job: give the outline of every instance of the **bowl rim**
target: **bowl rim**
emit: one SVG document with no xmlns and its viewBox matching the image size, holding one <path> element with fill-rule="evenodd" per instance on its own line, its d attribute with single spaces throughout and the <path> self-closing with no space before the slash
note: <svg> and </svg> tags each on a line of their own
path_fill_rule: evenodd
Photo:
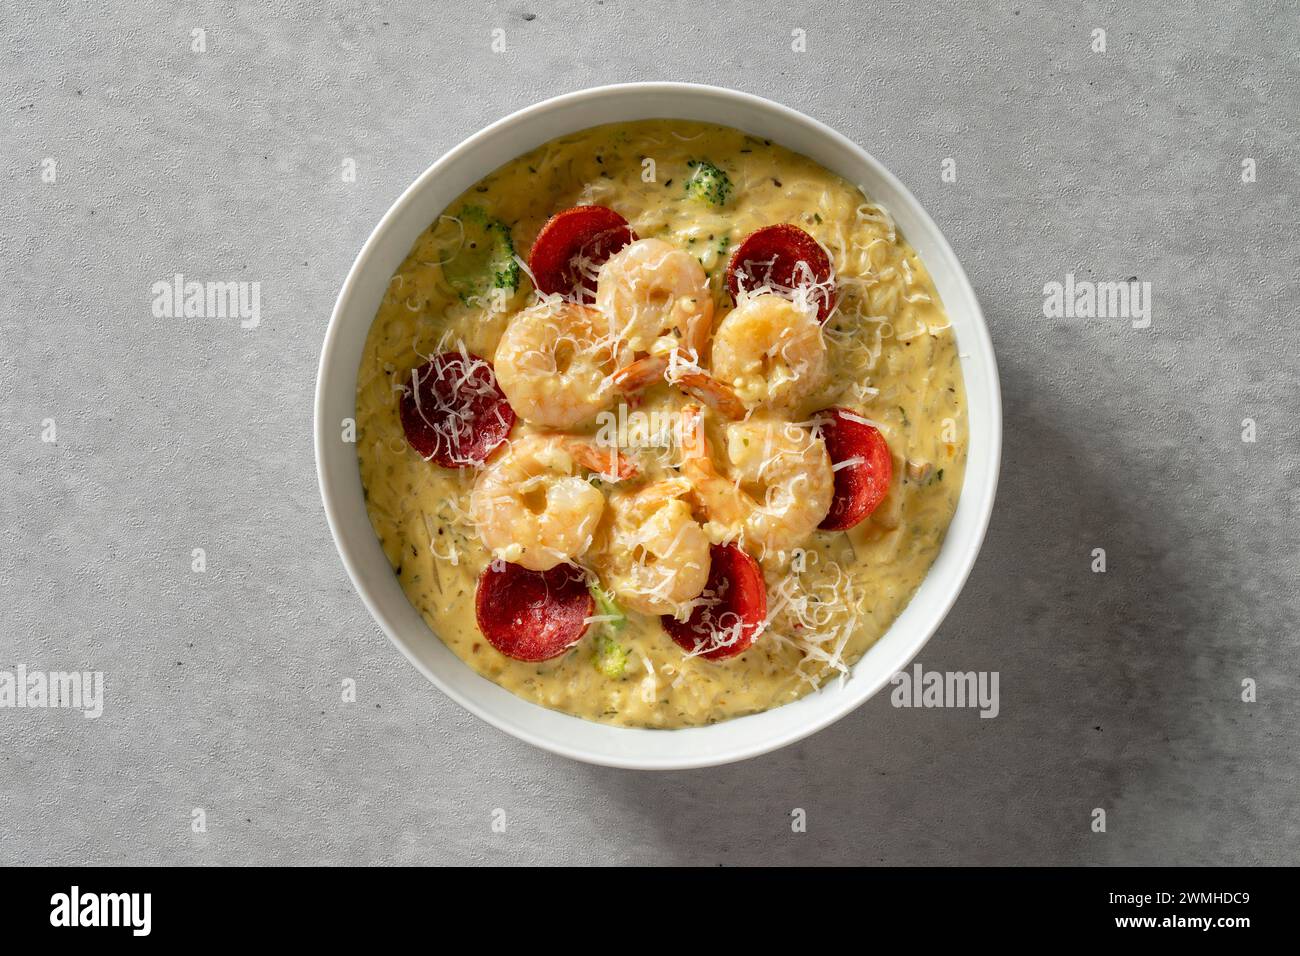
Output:
<svg viewBox="0 0 1300 956">
<path fill-rule="evenodd" d="M 991 336 L 975 290 L 942 231 L 908 188 L 887 168 L 862 147 L 828 125 L 793 108 L 753 94 L 707 84 L 657 81 L 600 85 L 562 94 L 514 111 L 474 133 L 437 158 L 394 200 L 366 239 L 345 278 L 330 315 L 317 372 L 313 411 L 314 457 L 321 496 L 331 535 L 351 582 L 374 621 L 410 663 L 454 702 L 494 727 L 543 750 L 583 762 L 627 769 L 689 769 L 720 765 L 756 757 L 804 739 L 856 710 L 908 665 L 941 626 L 964 587 L 983 545 L 995 502 L 1001 463 L 1003 422 L 1000 378 Z M 357 559 L 344 542 L 340 480 L 326 460 L 326 444 L 335 430 L 325 419 L 333 354 L 341 348 L 342 326 L 350 302 L 390 229 L 443 171 L 508 126 L 597 98 L 621 94 L 643 94 L 666 97 L 703 95 L 726 98 L 805 129 L 853 155 L 901 196 L 944 261 L 944 267 L 965 294 L 969 332 L 987 367 L 990 441 L 990 458 L 982 485 L 986 494 L 957 567 L 944 586 L 944 595 L 930 626 L 921 629 L 906 648 L 899 665 L 888 674 L 851 692 L 842 690 L 843 699 L 814 718 L 779 735 L 694 756 L 644 757 L 592 752 L 512 723 L 453 687 L 417 657 L 366 580 Z M 701 727 L 670 729 L 626 728 L 564 716 L 616 732 L 670 734 L 706 732 L 799 703 L 795 701 L 765 711 Z M 923 587 L 939 560 L 938 553 L 918 588 Z M 898 622 L 894 620 L 873 647 L 883 642 Z M 969 477 L 962 488 L 962 497 L 970 494 Z M 472 671 L 468 664 L 456 657 L 456 663 Z M 477 678 L 500 686 L 475 672 Z"/>
</svg>

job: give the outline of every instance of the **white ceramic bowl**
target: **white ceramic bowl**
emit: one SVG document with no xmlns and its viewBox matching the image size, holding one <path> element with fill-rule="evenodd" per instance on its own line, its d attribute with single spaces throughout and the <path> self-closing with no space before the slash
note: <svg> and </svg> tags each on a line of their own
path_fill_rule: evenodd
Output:
<svg viewBox="0 0 1300 956">
<path fill-rule="evenodd" d="M 980 548 L 993 505 L 1001 453 L 1001 403 L 995 356 L 975 293 L 940 230 L 899 180 L 857 145 L 817 121 L 771 101 L 730 90 L 680 83 L 645 83 L 601 87 L 557 97 L 508 116 L 461 143 L 426 170 L 391 207 L 366 242 L 343 285 L 327 331 L 319 370 L 315 409 L 316 458 L 325 510 L 343 562 L 368 609 L 396 646 L 440 689 L 477 716 L 529 743 L 578 760 L 636 769 L 675 769 L 721 764 L 768 752 L 812 734 L 858 707 L 908 664 L 941 623 L 966 580 Z M 888 209 L 933 276 L 957 336 L 968 399 L 970 454 L 959 504 L 940 553 L 910 604 L 844 680 L 783 707 L 711 726 L 668 731 L 620 728 L 577 719 L 527 702 L 473 672 L 435 636 L 405 596 L 368 521 L 354 444 L 341 441 L 342 421 L 354 416 L 357 372 L 367 334 L 391 276 L 419 235 L 447 205 L 486 173 L 556 136 L 601 124 L 652 118 L 698 120 L 738 128 L 804 154 L 864 190 Z"/>
</svg>

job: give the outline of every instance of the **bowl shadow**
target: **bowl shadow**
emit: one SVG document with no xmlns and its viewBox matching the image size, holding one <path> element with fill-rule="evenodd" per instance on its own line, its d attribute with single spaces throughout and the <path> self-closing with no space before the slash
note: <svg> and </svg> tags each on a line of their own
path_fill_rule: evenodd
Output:
<svg viewBox="0 0 1300 956">
<path fill-rule="evenodd" d="M 1163 741 L 1197 738 L 1196 715 L 1186 701 L 1202 698 L 1184 646 L 1193 625 L 1210 614 L 1204 589 L 1179 549 L 1180 516 L 1171 496 L 1134 494 L 1117 446 L 1090 438 L 1090 414 L 1055 395 L 1007 395 L 1004 415 L 1005 445 L 999 494 L 985 545 L 965 589 L 939 631 L 916 660 L 927 670 L 998 672 L 1000 708 L 995 717 L 983 720 L 975 709 L 911 709 L 892 706 L 890 685 L 841 721 L 797 745 L 743 763 L 705 770 L 645 774 L 584 765 L 575 770 L 579 784 L 603 795 L 628 839 L 590 851 L 592 861 L 691 864 L 1092 864 L 1112 862 L 1183 862 L 1178 851 L 1117 827 L 1114 815 L 1149 816 L 1178 788 L 1177 771 L 1159 756 Z M 1111 816 L 1106 837 L 1092 831 L 1094 807 Z M 1094 572 L 1094 548 L 1106 549 L 1106 571 Z M 803 810 L 807 832 L 796 832 L 796 808 Z"/>
</svg>

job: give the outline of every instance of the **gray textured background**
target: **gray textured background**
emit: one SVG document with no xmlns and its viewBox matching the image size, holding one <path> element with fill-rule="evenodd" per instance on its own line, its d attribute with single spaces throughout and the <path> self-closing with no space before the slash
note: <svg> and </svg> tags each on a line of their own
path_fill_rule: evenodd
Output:
<svg viewBox="0 0 1300 956">
<path fill-rule="evenodd" d="M 92 722 L 71 711 L 0 710 L 0 862 L 1210 863 L 1300 862 L 1297 549 L 1296 231 L 1297 5 L 1207 2 L 1177 13 L 1156 5 L 1000 3 L 766 3 L 717 17 L 703 4 L 566 3 L 406 2 L 321 10 L 302 2 L 232 14 L 227 6 L 7 4 L 1 25 L 0 426 L 3 430 L 0 668 L 103 669 L 106 713 Z M 398 193 L 441 153 L 492 120 L 554 93 L 639 78 L 707 81 L 773 97 L 839 128 L 899 174 L 945 230 L 982 298 L 998 350 L 1007 412 L 1003 481 L 986 548 L 960 601 L 921 659 L 928 668 L 999 670 L 1002 714 L 892 708 L 885 695 L 801 745 L 738 766 L 657 776 L 589 767 L 535 751 L 463 713 L 406 664 L 369 618 L 337 559 L 318 498 L 310 426 L 315 367 L 332 300 L 363 240 Z M 1066 276 L 1153 282 L 1154 324 L 1044 319 L 1041 287 Z M 260 281 L 263 323 L 154 319 L 149 286 L 178 272 L 194 279 Z M 1092 548 L 1107 549 L 1109 573 L 1089 573 Z M 1091 808 L 1107 809 L 1108 833 L 1090 833 Z M 808 833 L 791 833 L 790 808 L 807 809 Z M 490 53 L 491 29 L 506 29 L 508 53 Z M 190 572 L 194 547 L 207 549 L 209 572 Z M 191 833 L 192 808 L 207 810 L 208 833 Z M 358 703 L 339 702 L 345 677 L 358 681 Z M 940 182 L 942 158 L 957 160 L 958 182 Z M 1242 158 L 1257 160 L 1258 182 L 1240 182 Z M 1107 52 L 1090 52 L 1092 28 L 1107 29 Z M 57 445 L 39 441 L 44 418 L 57 421 Z M 790 51 L 792 29 L 807 30 L 808 53 Z M 1241 442 L 1243 418 L 1258 420 L 1258 442 Z M 190 51 L 193 28 L 207 29 L 207 53 Z M 1258 681 L 1258 703 L 1240 701 L 1246 677 Z M 57 160 L 57 183 L 41 182 L 44 158 Z M 345 156 L 358 162 L 355 184 L 339 176 Z M 506 833 L 489 828 L 496 807 L 507 810 Z"/>
</svg>

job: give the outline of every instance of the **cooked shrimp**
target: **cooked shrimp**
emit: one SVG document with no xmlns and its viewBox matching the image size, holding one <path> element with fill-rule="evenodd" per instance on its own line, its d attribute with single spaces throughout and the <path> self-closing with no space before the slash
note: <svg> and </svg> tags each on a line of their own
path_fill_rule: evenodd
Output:
<svg viewBox="0 0 1300 956">
<path fill-rule="evenodd" d="M 695 363 L 685 359 L 680 351 L 664 356 L 648 356 L 638 359 L 616 372 L 614 378 L 615 388 L 624 393 L 637 392 L 658 380 L 662 379 L 679 388 L 725 417 L 734 420 L 744 418 L 747 413 L 746 407 L 731 389 L 705 372 Z"/>
<path fill-rule="evenodd" d="M 698 362 L 703 355 L 711 332 L 714 305 L 707 275 L 697 259 L 686 251 L 660 239 L 641 239 L 624 247 L 601 266 L 597 279 L 596 307 L 607 316 L 614 329 L 620 348 L 627 359 L 642 354 L 663 355 L 675 349 L 682 349 Z"/>
<path fill-rule="evenodd" d="M 613 382 L 618 391 L 626 393 L 637 392 L 662 379 L 670 364 L 669 358 L 665 356 L 651 356 L 647 355 L 632 361 L 616 372 L 613 377 Z"/>
<path fill-rule="evenodd" d="M 827 348 L 815 310 L 805 309 L 778 295 L 766 293 L 750 297 L 742 296 L 740 303 L 722 320 L 714 336 L 712 355 L 712 374 L 721 386 L 729 388 L 748 409 L 765 407 L 780 411 L 792 410 L 824 384 L 827 377 Z"/>
<path fill-rule="evenodd" d="M 598 473 L 612 481 L 632 476 L 636 469 L 614 450 L 601 448 L 576 436 L 533 434 L 514 440 L 503 453 L 481 473 L 471 495 L 471 506 L 482 540 L 495 557 L 541 572 L 581 556 L 590 548 L 605 506 L 605 495 L 580 474 L 584 470 Z"/>
<path fill-rule="evenodd" d="M 683 498 L 692 492 L 691 484 L 682 478 L 670 478 L 647 486 L 635 492 L 616 492 L 610 496 L 605 520 L 606 535 L 595 565 L 603 580 L 626 606 L 646 614 L 674 614 L 703 591 L 710 570 L 710 541 Z"/>
<path fill-rule="evenodd" d="M 660 239 L 643 239 L 624 247 L 602 266 L 598 275 L 596 304 L 612 324 L 618 345 L 621 368 L 615 375 L 614 386 L 623 392 L 636 392 L 661 379 L 675 354 L 683 354 L 691 364 L 701 360 L 708 346 L 714 310 L 708 278 L 697 258 Z"/>
<path fill-rule="evenodd" d="M 702 502 L 714 532 L 726 539 L 743 538 L 743 546 L 757 550 L 760 558 L 784 557 L 785 553 L 804 544 L 828 514 L 834 491 L 833 467 L 823 440 L 810 429 L 789 422 L 755 419 L 725 425 L 727 475 L 720 473 L 712 458 L 708 440 L 704 438 L 700 407 L 691 405 L 683 410 L 683 435 L 695 434 L 699 440 L 683 440 L 683 473 Z"/>
<path fill-rule="evenodd" d="M 498 345 L 494 362 L 497 380 L 515 412 L 530 423 L 553 428 L 568 428 L 587 423 L 610 403 L 614 393 L 611 375 L 614 368 L 608 322 L 599 311 L 572 303 L 546 300 L 518 313 L 510 322 Z"/>
<path fill-rule="evenodd" d="M 673 383 L 693 397 L 707 405 L 722 416 L 732 420 L 738 420 L 745 417 L 747 410 L 744 404 L 733 391 L 703 371 L 691 371 L 682 373 L 672 378 Z"/>
</svg>

